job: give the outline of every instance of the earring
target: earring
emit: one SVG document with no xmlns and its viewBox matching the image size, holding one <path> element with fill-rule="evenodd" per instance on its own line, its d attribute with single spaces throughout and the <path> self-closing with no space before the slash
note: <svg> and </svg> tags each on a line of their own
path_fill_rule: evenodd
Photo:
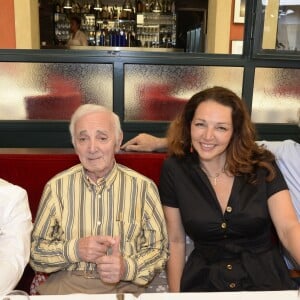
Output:
<svg viewBox="0 0 300 300">
<path fill-rule="evenodd" d="M 190 149 L 190 153 L 193 153 L 194 151 L 194 149 L 191 143 Z"/>
</svg>

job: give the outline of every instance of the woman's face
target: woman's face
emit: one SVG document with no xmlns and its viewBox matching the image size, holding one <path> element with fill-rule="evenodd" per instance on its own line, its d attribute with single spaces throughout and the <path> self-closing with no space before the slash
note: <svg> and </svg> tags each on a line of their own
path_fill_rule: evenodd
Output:
<svg viewBox="0 0 300 300">
<path fill-rule="evenodd" d="M 205 161 L 209 161 L 220 158 L 222 156 L 226 155 L 226 149 L 230 142 L 233 133 L 232 114 L 232 110 L 230 107 L 222 105 L 210 99 L 203 102 L 198 105 L 191 123 L 191 139 L 193 147 L 198 154 L 201 160 Z"/>
</svg>

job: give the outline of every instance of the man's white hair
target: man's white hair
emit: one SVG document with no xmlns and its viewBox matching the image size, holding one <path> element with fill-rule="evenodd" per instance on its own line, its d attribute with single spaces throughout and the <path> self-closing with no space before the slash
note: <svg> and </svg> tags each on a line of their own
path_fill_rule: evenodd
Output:
<svg viewBox="0 0 300 300">
<path fill-rule="evenodd" d="M 114 125 L 115 131 L 116 140 L 119 141 L 122 135 L 122 130 L 121 128 L 119 116 L 107 108 L 101 105 L 93 104 L 84 104 L 80 106 L 79 106 L 75 112 L 73 114 L 70 121 L 69 129 L 71 136 L 73 146 L 75 141 L 74 139 L 75 131 L 75 125 L 78 120 L 84 116 L 89 115 L 87 114 L 102 112 L 107 112 L 111 114 Z"/>
</svg>

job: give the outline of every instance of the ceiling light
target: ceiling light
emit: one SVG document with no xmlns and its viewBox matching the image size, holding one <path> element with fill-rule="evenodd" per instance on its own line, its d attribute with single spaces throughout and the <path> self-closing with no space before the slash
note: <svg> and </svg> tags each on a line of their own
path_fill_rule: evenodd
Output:
<svg viewBox="0 0 300 300">
<path fill-rule="evenodd" d="M 72 5 L 70 0 L 66 0 L 65 2 L 64 0 L 64 8 L 67 9 L 72 9 Z"/>
</svg>

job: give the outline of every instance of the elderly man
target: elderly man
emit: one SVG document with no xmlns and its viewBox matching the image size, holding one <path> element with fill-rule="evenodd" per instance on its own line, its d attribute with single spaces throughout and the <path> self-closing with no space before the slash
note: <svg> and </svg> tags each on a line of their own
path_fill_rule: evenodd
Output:
<svg viewBox="0 0 300 300">
<path fill-rule="evenodd" d="M 18 186 L 1 179 L 0 180 L 0 268 L 1 272 L 0 281 L 0 296 L 4 295 L 14 289 L 20 279 L 29 260 L 30 250 L 30 236 L 32 228 L 31 214 L 28 202 L 27 192 L 22 188 Z"/>
<path fill-rule="evenodd" d="M 31 266 L 37 271 L 50 273 L 49 279 L 37 288 L 40 294 L 99 293 L 113 293 L 117 292 L 134 293 L 143 292 L 144 288 L 153 277 L 164 268 L 168 255 L 168 245 L 166 228 L 157 188 L 151 180 L 136 172 L 116 163 L 114 154 L 119 150 L 123 136 L 120 126 L 119 118 L 112 112 L 99 105 L 86 104 L 79 107 L 71 117 L 70 130 L 73 144 L 81 163 L 55 176 L 46 185 L 44 189 L 32 235 L 31 260 Z"/>
</svg>

